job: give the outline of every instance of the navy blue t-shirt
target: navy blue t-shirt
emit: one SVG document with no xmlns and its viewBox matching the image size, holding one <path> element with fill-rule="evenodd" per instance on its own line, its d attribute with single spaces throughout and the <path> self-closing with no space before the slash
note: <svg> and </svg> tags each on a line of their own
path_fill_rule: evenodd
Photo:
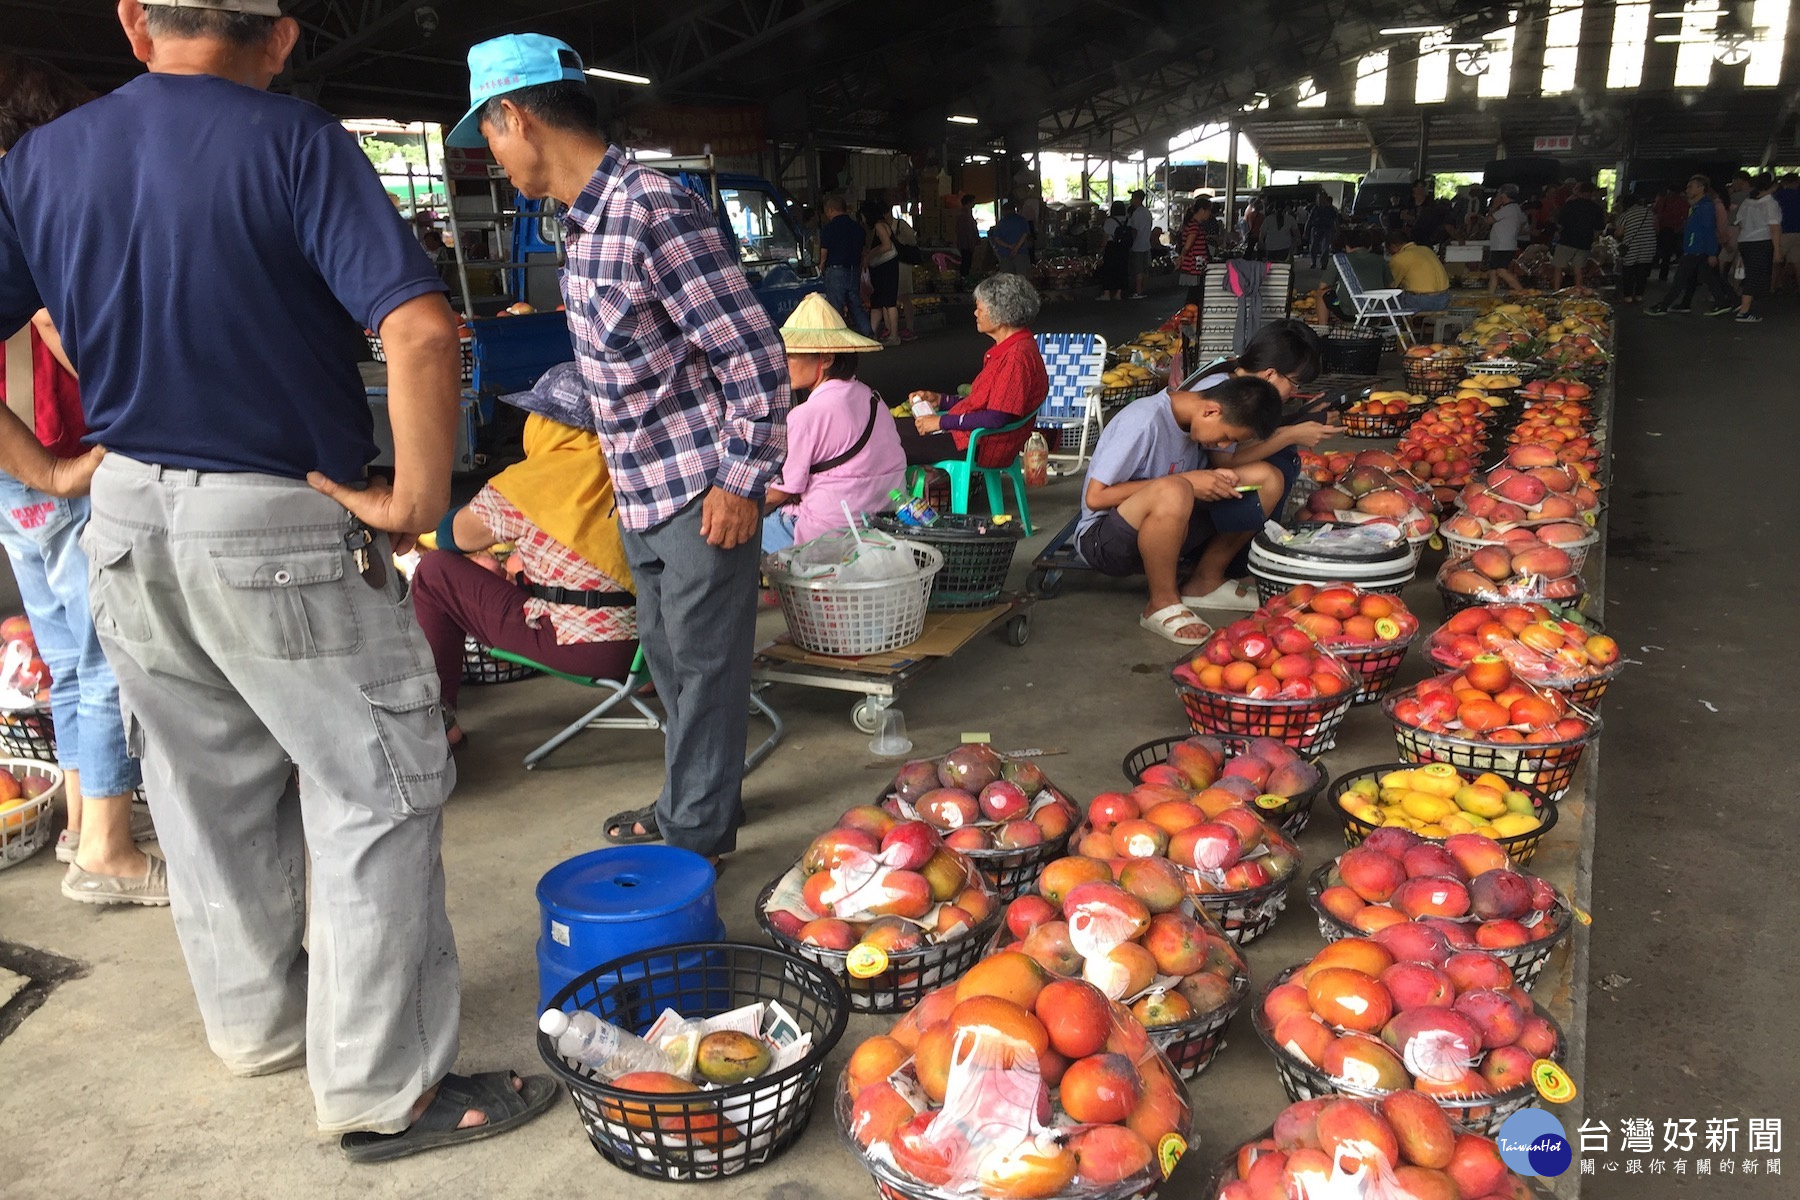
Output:
<svg viewBox="0 0 1800 1200">
<path fill-rule="evenodd" d="M 79 375 L 90 442 L 144 461 L 184 469 L 256 472 L 296 478 L 315 468 L 340 481 L 359 480 L 376 453 L 372 417 L 357 367 L 357 338 L 409 298 L 445 289 L 433 265 L 407 229 L 357 142 L 324 109 L 211 76 L 150 73 L 26 135 L 0 162 L 0 337 L 17 329 L 36 309 L 47 306 Z"/>
<path fill-rule="evenodd" d="M 860 270 L 862 253 L 867 239 L 866 231 L 857 221 L 847 215 L 840 214 L 825 224 L 821 232 L 821 248 L 826 254 L 825 265 L 831 267 L 847 267 Z"/>
</svg>

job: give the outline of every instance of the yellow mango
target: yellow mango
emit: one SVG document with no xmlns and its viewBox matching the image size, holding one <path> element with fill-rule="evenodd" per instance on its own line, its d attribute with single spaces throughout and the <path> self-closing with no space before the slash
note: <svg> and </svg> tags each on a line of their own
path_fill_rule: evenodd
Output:
<svg viewBox="0 0 1800 1200">
<path fill-rule="evenodd" d="M 1407 794 L 1401 804 L 1402 810 L 1409 816 L 1426 823 L 1435 823 L 1457 811 L 1453 803 L 1447 799 L 1422 792 L 1415 791 Z"/>
<path fill-rule="evenodd" d="M 1497 836 L 1510 837 L 1535 832 L 1541 824 L 1537 817 L 1516 813 L 1508 813 L 1493 820 L 1491 827 Z"/>
</svg>

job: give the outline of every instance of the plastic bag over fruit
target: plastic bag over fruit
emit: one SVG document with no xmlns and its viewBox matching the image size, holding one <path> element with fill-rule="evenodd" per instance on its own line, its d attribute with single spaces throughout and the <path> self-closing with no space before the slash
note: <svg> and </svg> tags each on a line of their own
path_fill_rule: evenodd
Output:
<svg viewBox="0 0 1800 1200">
<path fill-rule="evenodd" d="M 1568 550 L 1534 539 L 1478 547 L 1468 557 L 1446 561 L 1437 573 L 1437 584 L 1446 591 L 1485 604 L 1542 600 L 1575 601 L 1586 594 L 1586 583 L 1573 566 Z"/>
<path fill-rule="evenodd" d="M 1403 1091 L 1378 1102 L 1345 1097 L 1304 1100 L 1288 1106 L 1261 1138 L 1245 1143 L 1219 1165 L 1201 1200 L 1256 1200 L 1264 1196 L 1296 1197 L 1306 1200 L 1495 1200 L 1534 1195 L 1505 1165 L 1495 1141 L 1457 1128 L 1424 1095 Z"/>
<path fill-rule="evenodd" d="M 1355 466 L 1334 485 L 1321 487 L 1308 497 L 1302 509 L 1302 520 L 1331 520 L 1362 525 L 1371 521 L 1386 521 L 1396 523 L 1408 537 L 1426 537 L 1435 529 L 1435 502 L 1428 492 L 1416 486 L 1409 476 L 1373 466 Z"/>
<path fill-rule="evenodd" d="M 1321 556 L 1360 556 L 1398 548 L 1406 539 L 1405 531 L 1398 522 L 1383 518 L 1360 523 L 1304 523 L 1291 530 L 1270 522 L 1264 525 L 1264 532 L 1274 541 L 1283 546 Z"/>
<path fill-rule="evenodd" d="M 11 711 L 39 709 L 47 702 L 50 679 L 48 670 L 38 654 L 35 642 L 26 635 L 7 640 L 0 654 L 0 709 Z"/>
<path fill-rule="evenodd" d="M 888 787 L 881 807 L 898 818 L 923 820 L 946 837 L 949 847 L 967 853 L 1020 850 L 1066 837 L 1078 818 L 1074 808 L 1032 759 L 1005 757 L 985 745 L 969 744 L 937 758 L 913 760 L 903 764 Z"/>
<path fill-rule="evenodd" d="M 891 954 L 967 934 L 994 910 L 994 898 L 987 882 L 966 857 L 945 847 L 937 832 L 922 821 L 899 821 L 871 806 L 849 812 L 838 826 L 817 836 L 798 862 L 772 888 L 764 910 L 779 931 L 809 945 L 845 952 L 879 924 L 878 948 Z"/>
<path fill-rule="evenodd" d="M 1410 640 L 1420 627 L 1417 619 L 1398 596 L 1368 591 L 1353 583 L 1345 582 L 1322 585 L 1302 584 L 1272 599 L 1259 610 L 1269 615 L 1289 617 L 1326 649 L 1366 649 Z"/>
<path fill-rule="evenodd" d="M 1177 684 L 1258 700 L 1309 699 L 1340 694 L 1357 686 L 1358 679 L 1345 663 L 1317 644 L 1309 633 L 1287 615 L 1258 612 L 1221 628 L 1204 641 L 1195 656 L 1176 662 L 1171 675 Z"/>
<path fill-rule="evenodd" d="M 1127 1197 L 1161 1184 L 1185 1150 L 1192 1112 L 1176 1073 L 1137 1021 L 1087 983 L 1064 979 L 988 989 L 961 983 L 934 991 L 885 1038 L 871 1038 L 852 1055 L 838 1102 L 840 1123 L 878 1179 L 916 1197 Z"/>
<path fill-rule="evenodd" d="M 1505 661 L 1515 677 L 1531 685 L 1567 690 L 1617 670 L 1620 659 L 1617 643 L 1587 623 L 1570 618 L 1566 611 L 1535 603 L 1476 606 L 1460 611 L 1430 636 L 1426 649 L 1435 664 L 1456 671 L 1483 655 L 1496 655 Z"/>
</svg>

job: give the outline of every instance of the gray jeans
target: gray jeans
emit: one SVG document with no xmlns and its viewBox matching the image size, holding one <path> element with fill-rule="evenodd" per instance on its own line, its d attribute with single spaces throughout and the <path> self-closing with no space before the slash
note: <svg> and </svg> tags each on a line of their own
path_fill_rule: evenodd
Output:
<svg viewBox="0 0 1800 1200">
<path fill-rule="evenodd" d="M 759 544 L 756 538 L 727 552 L 709 545 L 700 533 L 702 500 L 697 499 L 675 516 L 648 531 L 623 531 L 623 540 L 637 586 L 639 635 L 658 695 L 667 715 L 665 786 L 655 808 L 665 843 L 708 855 L 730 852 L 743 817 L 741 797 L 759 572 Z"/>
<path fill-rule="evenodd" d="M 168 865 L 172 914 L 212 1049 L 234 1072 L 252 1076 L 305 1062 L 321 1131 L 401 1131 L 417 1098 L 449 1070 L 459 1047 L 460 981 L 454 941 L 445 910 L 441 808 L 453 784 L 432 658 L 394 571 L 380 590 L 364 582 L 345 543 L 352 521 L 343 508 L 301 482 L 255 474 L 199 473 L 155 467 L 114 454 L 94 478 L 87 535 L 95 626 L 118 676 L 130 747 L 139 757 Z M 384 538 L 370 552 L 389 562 Z"/>
</svg>

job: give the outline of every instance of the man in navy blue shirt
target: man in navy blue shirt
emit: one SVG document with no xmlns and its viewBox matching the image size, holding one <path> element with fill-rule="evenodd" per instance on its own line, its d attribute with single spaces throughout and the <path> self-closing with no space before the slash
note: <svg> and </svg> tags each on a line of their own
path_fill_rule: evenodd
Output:
<svg viewBox="0 0 1800 1200">
<path fill-rule="evenodd" d="M 321 1131 L 341 1134 L 346 1155 L 372 1162 L 492 1133 L 542 1112 L 556 1093 L 548 1078 L 450 1075 L 458 1047 L 460 992 L 454 941 L 445 911 L 441 808 L 453 784 L 433 662 L 390 561 L 389 537 L 432 528 L 447 506 L 459 375 L 456 327 L 437 274 L 401 221 L 354 139 L 324 110 L 264 90 L 285 65 L 299 31 L 274 0 L 185 0 L 169 7 L 122 0 L 124 34 L 150 73 L 24 136 L 0 162 L 0 338 L 46 308 L 80 379 L 90 442 L 108 448 L 95 473 L 85 547 L 93 564 L 93 610 L 167 856 L 171 907 L 211 1047 L 233 1073 L 256 1076 L 305 1064 Z M 362 326 L 379 332 L 387 349 L 395 461 L 392 485 L 365 476 L 376 445 L 354 354 Z"/>
<path fill-rule="evenodd" d="M 834 193 L 825 199 L 823 209 L 825 221 L 820 234 L 822 275 L 826 297 L 839 312 L 845 312 L 851 325 L 865 336 L 872 336 L 872 328 L 862 300 L 861 283 L 867 237 L 865 228 L 848 214 L 846 201 Z"/>
</svg>

